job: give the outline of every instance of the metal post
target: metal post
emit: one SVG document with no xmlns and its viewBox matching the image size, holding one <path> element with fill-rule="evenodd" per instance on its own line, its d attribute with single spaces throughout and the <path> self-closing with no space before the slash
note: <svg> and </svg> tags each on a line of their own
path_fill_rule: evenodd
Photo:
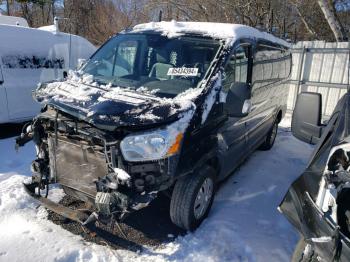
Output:
<svg viewBox="0 0 350 262">
<path fill-rule="evenodd" d="M 294 109 L 294 108 L 298 94 L 300 93 L 300 89 L 302 81 L 302 73 L 304 64 L 304 60 L 305 50 L 306 50 L 304 46 L 303 46 L 301 54 L 301 57 L 299 57 L 298 71 L 297 74 L 297 86 L 296 93 L 294 98 L 293 107 L 293 111 Z"/>
<path fill-rule="evenodd" d="M 291 109 L 294 109 L 297 95 L 301 92 L 302 86 L 315 86 L 325 88 L 327 92 L 323 100 L 324 104 L 322 117 L 325 118 L 329 117 L 329 113 L 334 106 L 334 103 L 340 98 L 340 94 L 344 92 L 346 89 L 350 90 L 350 42 L 347 47 L 325 47 L 321 48 L 317 47 L 312 47 L 308 48 L 304 46 L 298 47 L 292 49 L 293 57 L 297 54 L 299 54 L 299 61 L 295 61 L 293 66 L 296 72 L 294 79 L 290 79 L 289 83 L 294 87 L 294 91 L 290 94 L 291 104 Z M 317 75 L 317 73 L 322 74 L 322 69 L 327 65 L 330 69 L 330 76 L 331 78 L 326 81 L 321 81 L 322 79 L 321 75 Z M 324 57 L 315 61 L 313 57 L 304 57 L 309 54 L 320 54 L 323 56 L 326 54 L 333 54 L 332 58 L 329 59 Z M 315 63 L 321 63 L 321 69 L 319 70 L 307 71 L 312 69 L 307 66 L 308 62 Z M 336 72 L 340 77 L 337 82 L 333 82 L 333 73 Z M 343 59 L 348 59 L 349 63 L 347 67 L 345 66 L 340 67 L 343 63 Z M 330 93 L 330 89 L 338 89 L 339 91 L 337 95 L 336 92 Z M 313 75 L 313 80 L 306 78 L 309 73 Z M 337 62 L 337 55 L 339 55 L 339 62 Z M 310 61 L 306 59 L 312 59 Z"/>
<path fill-rule="evenodd" d="M 348 69 L 347 67 L 348 71 L 348 74 L 347 79 L 348 77 L 347 81 L 348 79 L 347 83 L 348 87 L 347 86 L 347 91 L 350 91 L 350 42 L 349 40 L 348 47 Z"/>
<path fill-rule="evenodd" d="M 162 20 L 162 10 L 159 11 L 158 21 L 161 22 Z"/>
<path fill-rule="evenodd" d="M 6 0 L 6 3 L 7 15 L 10 16 L 10 5 L 9 0 Z"/>
</svg>

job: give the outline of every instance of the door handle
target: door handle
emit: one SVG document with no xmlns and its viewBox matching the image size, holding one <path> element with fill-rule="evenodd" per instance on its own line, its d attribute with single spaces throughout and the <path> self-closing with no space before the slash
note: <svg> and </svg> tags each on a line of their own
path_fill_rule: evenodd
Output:
<svg viewBox="0 0 350 262">
<path fill-rule="evenodd" d="M 1 85 L 5 82 L 3 80 L 0 80 L 0 85 Z"/>
</svg>

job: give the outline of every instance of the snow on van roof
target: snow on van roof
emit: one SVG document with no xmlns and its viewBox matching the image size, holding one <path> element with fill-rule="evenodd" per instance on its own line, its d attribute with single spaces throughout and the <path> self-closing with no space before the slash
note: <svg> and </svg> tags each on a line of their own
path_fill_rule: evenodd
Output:
<svg viewBox="0 0 350 262">
<path fill-rule="evenodd" d="M 245 25 L 237 24 L 221 23 L 199 22 L 178 22 L 173 20 L 169 22 L 164 21 L 160 22 L 153 22 L 141 24 L 134 26 L 132 31 L 135 32 L 152 30 L 161 32 L 165 35 L 169 37 L 176 37 L 188 33 L 195 33 L 200 34 L 214 38 L 230 40 L 233 40 L 241 38 L 255 38 L 264 39 L 270 41 L 289 47 L 290 45 L 289 43 L 268 33 L 260 31 L 258 29 L 250 27 Z"/>
<path fill-rule="evenodd" d="M 27 20 L 21 17 L 9 16 L 4 15 L 0 15 L 0 25 L 9 25 L 16 26 L 29 27 Z"/>
<path fill-rule="evenodd" d="M 54 25 L 50 25 L 46 26 L 38 27 L 37 29 L 50 32 L 53 33 L 57 33 L 57 27 Z"/>
</svg>

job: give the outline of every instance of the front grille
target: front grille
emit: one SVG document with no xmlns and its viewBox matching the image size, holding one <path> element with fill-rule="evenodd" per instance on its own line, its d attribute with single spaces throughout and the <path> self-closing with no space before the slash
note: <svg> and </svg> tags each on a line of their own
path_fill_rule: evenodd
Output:
<svg viewBox="0 0 350 262">
<path fill-rule="evenodd" d="M 94 181 L 101 177 L 105 176 L 108 172 L 108 168 L 106 163 L 106 159 L 101 146 L 92 146 L 83 141 L 78 141 L 61 137 L 56 138 L 52 137 L 49 137 L 50 164 L 51 172 L 52 170 L 51 176 L 53 176 L 59 184 L 81 192 L 91 197 L 96 196 L 96 187 Z"/>
</svg>

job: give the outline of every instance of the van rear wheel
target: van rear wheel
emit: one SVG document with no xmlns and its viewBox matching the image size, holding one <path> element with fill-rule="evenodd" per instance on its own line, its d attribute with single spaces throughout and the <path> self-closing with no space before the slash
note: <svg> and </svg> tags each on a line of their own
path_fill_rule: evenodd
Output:
<svg viewBox="0 0 350 262">
<path fill-rule="evenodd" d="M 265 151 L 270 150 L 273 146 L 277 135 L 278 127 L 278 122 L 276 119 L 271 129 L 267 135 L 263 143 L 260 145 L 259 150 L 261 150 Z"/>
<path fill-rule="evenodd" d="M 172 222 L 181 228 L 191 231 L 197 228 L 200 224 L 207 216 L 211 207 L 213 201 L 215 189 L 215 170 L 209 166 L 206 165 L 194 173 L 180 179 L 176 183 L 172 195 L 170 206 L 170 215 Z"/>
</svg>

